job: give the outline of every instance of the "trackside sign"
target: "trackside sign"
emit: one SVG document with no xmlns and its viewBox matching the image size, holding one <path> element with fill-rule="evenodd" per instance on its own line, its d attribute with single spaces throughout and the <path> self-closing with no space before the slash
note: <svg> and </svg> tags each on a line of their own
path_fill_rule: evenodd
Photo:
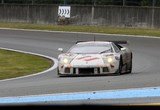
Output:
<svg viewBox="0 0 160 110">
<path fill-rule="evenodd" d="M 58 14 L 61 18 L 63 16 L 67 18 L 70 18 L 70 14 L 71 8 L 70 6 L 59 6 L 58 10 Z"/>
</svg>

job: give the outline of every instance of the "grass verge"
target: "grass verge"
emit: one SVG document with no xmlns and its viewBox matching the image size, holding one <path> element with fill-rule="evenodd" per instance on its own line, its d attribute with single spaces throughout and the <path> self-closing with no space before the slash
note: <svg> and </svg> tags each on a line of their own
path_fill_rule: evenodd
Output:
<svg viewBox="0 0 160 110">
<path fill-rule="evenodd" d="M 21 23 L 12 23 L 4 22 L 0 22 L 0 27 L 3 28 L 9 28 L 26 29 L 34 29 L 43 30 L 58 31 L 79 32 L 83 32 L 98 33 L 115 34 L 120 34 L 133 35 L 156 36 L 160 36 L 160 29 L 155 29 L 139 28 L 117 28 L 113 27 L 99 26 L 78 26 L 68 25 L 64 26 L 60 25 L 47 25 L 37 24 Z"/>
<path fill-rule="evenodd" d="M 28 75 L 43 71 L 51 67 L 52 63 L 52 61 L 48 59 L 38 56 L 27 54 L 17 52 L 6 50 L 0 49 L 0 60 L 1 58 L 0 63 L 0 80 L 5 79 L 17 77 L 22 76 Z"/>
</svg>

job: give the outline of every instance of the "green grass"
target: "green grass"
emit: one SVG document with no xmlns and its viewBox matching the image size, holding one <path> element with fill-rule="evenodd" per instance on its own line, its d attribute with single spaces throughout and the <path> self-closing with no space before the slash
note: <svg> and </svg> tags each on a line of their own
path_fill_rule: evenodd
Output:
<svg viewBox="0 0 160 110">
<path fill-rule="evenodd" d="M 65 25 L 66 26 L 58 25 L 47 25 L 37 24 L 21 23 L 12 23 L 4 22 L 0 22 L 0 27 L 6 28 L 10 28 L 27 29 L 32 29 L 45 30 L 58 31 L 79 32 L 83 32 L 98 33 L 115 34 L 119 34 L 134 35 L 138 35 L 155 36 L 160 36 L 160 29 L 155 29 L 139 28 L 119 28 L 103 26 L 81 26 Z"/>
<path fill-rule="evenodd" d="M 52 63 L 52 61 L 48 59 L 38 56 L 28 54 L 20 53 L 12 51 L 11 51 L 0 49 L 0 79 L 4 79 L 17 77 L 22 76 L 28 75 L 43 71 L 51 67 Z"/>
</svg>

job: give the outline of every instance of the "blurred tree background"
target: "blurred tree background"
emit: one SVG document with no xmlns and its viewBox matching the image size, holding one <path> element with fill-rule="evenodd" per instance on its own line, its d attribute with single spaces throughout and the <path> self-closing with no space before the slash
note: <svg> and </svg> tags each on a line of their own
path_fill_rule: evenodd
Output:
<svg viewBox="0 0 160 110">
<path fill-rule="evenodd" d="M 1 0 L 0 4 L 1 3 L 2 4 L 59 4 L 63 5 L 61 4 L 67 5 L 65 4 L 70 5 L 78 4 L 81 5 L 111 5 L 126 6 L 153 6 L 154 3 L 154 6 L 160 6 L 160 0 Z"/>
</svg>

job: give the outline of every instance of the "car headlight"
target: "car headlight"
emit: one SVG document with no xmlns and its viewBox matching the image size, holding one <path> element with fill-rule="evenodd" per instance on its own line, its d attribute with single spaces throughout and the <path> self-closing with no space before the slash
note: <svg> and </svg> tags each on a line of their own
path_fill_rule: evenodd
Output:
<svg viewBox="0 0 160 110">
<path fill-rule="evenodd" d="M 113 58 L 112 57 L 108 57 L 107 59 L 108 63 L 109 63 L 113 62 Z"/>
<path fill-rule="evenodd" d="M 67 58 L 64 58 L 63 61 L 66 65 L 69 61 Z"/>
<path fill-rule="evenodd" d="M 106 63 L 110 63 L 114 62 L 114 56 L 105 56 L 107 57 L 103 57 L 104 64 L 105 63 L 108 64 Z"/>
<path fill-rule="evenodd" d="M 62 58 L 61 60 L 60 58 L 60 63 L 65 64 L 69 64 L 70 63 L 72 59 L 70 58 Z"/>
</svg>

